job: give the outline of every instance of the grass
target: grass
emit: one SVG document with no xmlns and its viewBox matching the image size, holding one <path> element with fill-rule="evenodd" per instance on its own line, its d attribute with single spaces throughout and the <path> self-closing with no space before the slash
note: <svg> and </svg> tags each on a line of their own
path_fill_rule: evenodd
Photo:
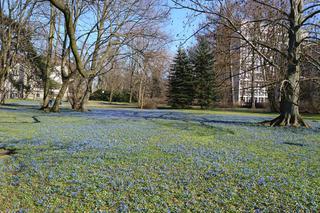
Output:
<svg viewBox="0 0 320 213">
<path fill-rule="evenodd" d="M 203 110 L 198 108 L 192 108 L 194 109 L 174 110 L 175 111 L 204 115 L 222 115 L 249 116 L 270 117 L 274 117 L 278 116 L 278 114 L 269 112 L 264 109 L 254 109 L 254 110 L 246 108 L 216 108 L 207 110 Z M 89 107 L 94 108 L 118 108 L 116 109 L 123 108 L 138 108 L 137 104 L 135 103 L 117 102 L 113 102 L 110 104 L 109 102 L 99 101 L 90 101 L 89 106 Z M 320 121 L 320 114 L 319 114 L 302 113 L 303 118 L 314 121 Z M 161 109 L 166 110 L 171 110 L 171 108 L 170 107 L 165 105 L 161 105 Z"/>
<path fill-rule="evenodd" d="M 255 110 L 247 109 L 235 108 L 232 108 L 228 109 L 213 109 L 207 110 L 195 109 L 191 109 L 179 110 L 187 113 L 191 113 L 205 115 L 224 115 L 247 116 L 252 116 L 257 117 L 255 116 L 266 117 L 275 117 L 279 115 L 280 114 L 275 113 L 267 112 L 263 110 Z M 308 114 L 302 113 L 303 118 L 309 120 L 320 121 L 320 114 Z"/>
<path fill-rule="evenodd" d="M 138 108 L 138 105 L 135 103 L 119 102 L 112 102 L 112 103 L 104 101 L 90 101 L 88 107 L 93 108 Z"/>
<path fill-rule="evenodd" d="M 313 129 L 270 128 L 254 126 L 254 123 L 265 117 L 239 113 L 237 118 L 231 113 L 212 111 L 208 113 L 200 111 L 143 111 L 127 109 L 97 109 L 87 113 L 78 113 L 65 111 L 60 114 L 44 113 L 29 107 L 10 106 L 0 110 L 0 149 L 14 149 L 16 154 L 0 159 L 0 211 L 28 211 L 32 212 L 55 211 L 69 212 L 73 211 L 148 212 L 173 212 L 250 211 L 312 211 L 316 212 L 320 210 L 320 122 L 312 122 Z M 237 124 L 234 119 L 246 120 L 249 124 Z M 41 122 L 35 123 L 33 116 Z"/>
</svg>

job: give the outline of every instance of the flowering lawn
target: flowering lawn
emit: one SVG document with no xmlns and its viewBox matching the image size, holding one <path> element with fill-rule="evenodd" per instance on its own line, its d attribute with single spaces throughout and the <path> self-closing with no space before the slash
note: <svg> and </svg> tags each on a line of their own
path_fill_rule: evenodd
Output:
<svg viewBox="0 0 320 213">
<path fill-rule="evenodd" d="M 161 110 L 113 109 L 94 109 L 87 113 L 77 113 L 66 110 L 58 114 L 44 113 L 31 106 L 10 106 L 0 107 L 0 150 L 11 150 L 11 155 L 0 156 L 0 212 L 21 210 L 23 212 L 63 211 L 68 212 L 72 211 L 149 212 L 211 212 L 215 210 L 232 212 L 237 211 L 275 212 L 282 211 L 308 211 L 318 212 L 320 208 L 320 121 L 310 121 L 312 129 L 271 128 L 254 125 L 267 118 L 263 116 L 226 115 L 202 114 L 177 111 Z"/>
</svg>

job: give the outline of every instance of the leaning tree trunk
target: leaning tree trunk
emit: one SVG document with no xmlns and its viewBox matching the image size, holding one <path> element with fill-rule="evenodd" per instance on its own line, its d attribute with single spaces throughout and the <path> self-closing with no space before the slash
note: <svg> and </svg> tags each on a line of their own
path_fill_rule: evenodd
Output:
<svg viewBox="0 0 320 213">
<path fill-rule="evenodd" d="M 53 112 L 58 112 L 60 111 L 60 107 L 62 100 L 62 99 L 64 96 L 68 88 L 70 80 L 68 79 L 64 81 L 62 85 L 56 98 L 53 106 L 51 110 Z"/>
</svg>

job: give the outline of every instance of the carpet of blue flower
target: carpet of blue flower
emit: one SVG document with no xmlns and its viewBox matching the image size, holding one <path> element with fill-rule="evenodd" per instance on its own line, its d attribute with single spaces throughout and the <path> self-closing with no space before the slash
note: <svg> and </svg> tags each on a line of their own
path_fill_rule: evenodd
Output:
<svg viewBox="0 0 320 213">
<path fill-rule="evenodd" d="M 195 211 L 199 212 L 226 211 L 264 211 L 268 212 L 289 211 L 312 211 L 316 212 L 320 210 L 320 123 L 316 121 L 309 121 L 312 125 L 312 129 L 271 128 L 254 125 L 259 121 L 263 121 L 266 117 L 250 116 L 211 115 L 164 110 L 143 111 L 130 109 L 96 109 L 86 113 L 80 113 L 65 111 L 59 114 L 44 113 L 31 107 L 13 107 L 0 108 L 0 149 L 14 149 L 16 154 L 0 158 L 0 211 L 75 211 L 148 212 L 178 212 Z"/>
</svg>

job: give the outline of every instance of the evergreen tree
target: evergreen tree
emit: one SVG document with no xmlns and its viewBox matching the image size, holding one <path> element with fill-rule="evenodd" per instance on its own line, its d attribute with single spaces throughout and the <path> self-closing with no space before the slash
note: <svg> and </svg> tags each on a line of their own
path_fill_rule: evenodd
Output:
<svg viewBox="0 0 320 213">
<path fill-rule="evenodd" d="M 193 84 L 192 80 L 193 80 L 191 65 L 188 57 L 183 48 L 179 48 L 173 64 L 170 71 L 169 82 L 169 86 L 168 103 L 172 106 L 178 108 L 184 108 L 188 107 L 192 104 L 193 98 Z"/>
<path fill-rule="evenodd" d="M 215 78 L 214 69 L 214 61 L 213 57 L 212 50 L 209 43 L 205 37 L 200 38 L 196 47 L 191 53 L 192 62 L 193 66 L 194 78 L 195 95 L 198 103 L 202 108 L 208 108 L 213 103 L 215 94 L 214 91 L 214 83 Z"/>
</svg>

